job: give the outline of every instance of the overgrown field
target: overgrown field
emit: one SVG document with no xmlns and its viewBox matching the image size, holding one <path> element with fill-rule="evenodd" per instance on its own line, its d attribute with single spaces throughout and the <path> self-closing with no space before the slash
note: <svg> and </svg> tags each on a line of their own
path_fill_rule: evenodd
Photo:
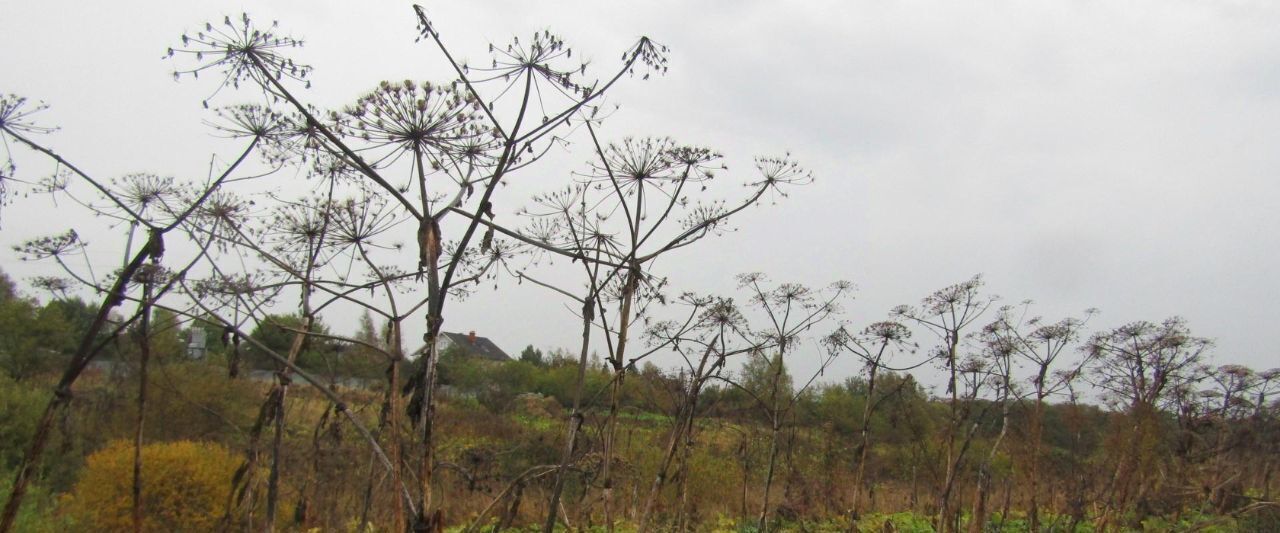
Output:
<svg viewBox="0 0 1280 533">
<path fill-rule="evenodd" d="M 554 464 L 565 434 L 565 391 L 573 378 L 571 363 L 491 363 L 455 359 L 449 367 L 451 396 L 441 404 L 440 483 L 450 531 L 482 523 L 536 531 L 544 518 L 549 479 L 539 465 Z M 199 363 L 177 359 L 156 365 L 152 378 L 155 410 L 148 415 L 145 482 L 149 530 L 205 530 L 225 520 L 234 476 L 252 445 L 249 437 L 270 383 L 228 378 L 222 360 L 215 356 Z M 59 415 L 53 446 L 20 516 L 19 531 L 129 530 L 130 394 L 137 378 L 126 359 L 109 370 L 95 370 L 83 381 L 69 410 Z M 281 530 L 386 531 L 392 506 L 381 489 L 389 480 L 358 436 L 336 419 L 327 400 L 302 388 L 292 399 L 284 438 Z M 770 428 L 744 397 L 729 389 L 714 389 L 704 396 L 708 414 L 697 421 L 685 465 L 666 485 L 657 513 L 663 523 L 704 531 L 757 531 Z M 856 380 L 818 388 L 801 398 L 782 440 L 771 530 L 848 531 L 854 464 L 855 421 L 866 385 Z M 913 386 L 873 420 L 878 442 L 870 453 L 870 478 L 857 528 L 861 530 L 933 531 L 933 487 L 939 480 L 932 466 L 939 454 L 936 426 L 945 420 L 946 408 Z M 1043 531 L 1091 531 L 1097 507 L 1092 501 L 1103 484 L 1110 458 L 1107 432 L 1122 419 L 1085 405 L 1053 405 L 1049 410 L 1047 489 L 1041 520 Z M 673 378 L 649 368 L 627 383 L 615 472 L 619 532 L 632 530 L 672 432 Z M 1240 507 L 1191 492 L 1199 478 L 1164 479 L 1143 504 L 1153 506 L 1146 516 L 1131 515 L 1119 520 L 1125 530 L 1263 531 L 1280 525 L 1277 513 L 1266 510 L 1233 516 Z M 47 398 L 48 379 L 37 377 L 18 382 L 0 378 L 0 405 L 6 422 L 0 435 L 5 469 L 14 467 Z M 995 491 L 987 531 L 1028 531 L 1022 446 L 1016 444 L 997 454 L 993 472 Z M 565 520 L 574 530 L 603 531 L 600 496 L 593 456 L 578 461 L 564 494 Z M 344 399 L 369 427 L 377 427 L 384 390 L 340 389 Z M 267 469 L 261 461 L 247 486 L 246 528 L 261 519 Z M 1240 481 L 1241 492 L 1220 497 L 1241 500 L 1260 495 L 1263 469 L 1250 469 Z M 593 449 L 604 414 L 591 410 L 586 421 L 585 449 Z M 975 456 L 985 454 L 998 429 L 987 422 L 973 443 Z M 1196 467 L 1170 455 L 1157 457 L 1160 467 L 1196 476 Z M 968 470 L 959 500 L 972 503 L 974 471 Z M 594 387 L 604 388 L 609 375 L 599 371 Z M 959 521 L 966 528 L 972 514 L 966 509 Z"/>
</svg>

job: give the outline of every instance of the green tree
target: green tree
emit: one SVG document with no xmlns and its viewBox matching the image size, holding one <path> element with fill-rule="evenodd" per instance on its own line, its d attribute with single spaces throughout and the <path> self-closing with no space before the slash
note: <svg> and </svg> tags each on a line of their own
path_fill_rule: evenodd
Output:
<svg viewBox="0 0 1280 533">
<path fill-rule="evenodd" d="M 785 365 L 781 353 L 768 354 L 761 352 L 752 355 L 744 363 L 739 373 L 739 385 L 755 397 L 758 401 L 763 402 L 767 405 L 773 405 L 773 399 L 790 395 L 794 391 L 793 378 Z"/>
<path fill-rule="evenodd" d="M 75 349 L 77 342 L 89 328 L 96 313 L 96 309 L 87 302 L 78 297 L 54 299 L 45 304 L 42 313 L 50 313 L 67 324 L 67 334 L 58 339 L 57 350 L 69 352 Z M 103 355 L 108 356 L 114 356 L 114 346 L 108 346 Z"/>
<path fill-rule="evenodd" d="M 542 351 L 534 348 L 532 345 L 528 345 L 520 354 L 520 360 L 540 367 L 545 365 L 544 356 Z"/>
<path fill-rule="evenodd" d="M 59 313 L 40 307 L 37 301 L 20 295 L 11 279 L 0 271 L 0 365 L 9 376 L 20 381 L 54 369 L 62 359 L 71 333 L 67 323 Z"/>
<path fill-rule="evenodd" d="M 150 348 L 153 356 L 160 360 L 174 360 L 178 358 L 185 357 L 189 333 L 182 327 L 182 323 L 173 312 L 162 309 L 153 309 L 149 335 Z M 136 326 L 130 329 L 130 334 L 136 336 L 140 332 Z M 136 342 L 128 344 L 134 350 L 138 349 Z"/>
<path fill-rule="evenodd" d="M 295 335 L 294 330 L 302 329 L 303 319 L 299 314 L 269 314 L 261 320 L 249 336 L 281 356 L 288 354 Z M 337 346 L 331 341 L 315 337 L 309 337 L 298 357 L 297 364 L 304 369 L 329 374 L 335 373 L 338 353 Z M 274 369 L 278 367 L 276 361 L 256 346 L 249 344 L 246 350 L 246 359 L 252 368 L 263 369 Z M 312 333 L 329 334 L 329 328 L 317 316 L 311 329 Z"/>
<path fill-rule="evenodd" d="M 344 376 L 372 379 L 381 377 L 387 372 L 387 366 L 390 362 L 386 355 L 381 351 L 372 347 L 358 344 L 349 344 L 342 347 L 338 354 L 338 365 L 339 373 Z M 387 351 L 388 347 L 375 323 L 371 314 L 366 310 L 360 318 L 357 330 L 352 338 Z"/>
<path fill-rule="evenodd" d="M 453 345 L 441 352 L 437 370 L 440 384 L 453 386 L 459 390 L 467 390 L 478 382 L 480 378 L 473 360 L 467 357 L 464 349 L 457 345 Z M 421 357 L 415 361 L 415 365 L 423 364 L 426 360 Z"/>
</svg>

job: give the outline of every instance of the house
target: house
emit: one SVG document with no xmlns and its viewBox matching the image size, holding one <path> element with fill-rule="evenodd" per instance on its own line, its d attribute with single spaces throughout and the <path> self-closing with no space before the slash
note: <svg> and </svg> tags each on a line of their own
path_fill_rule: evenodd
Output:
<svg viewBox="0 0 1280 533">
<path fill-rule="evenodd" d="M 488 338 L 477 336 L 473 330 L 466 334 L 458 333 L 441 332 L 439 339 L 440 352 L 456 347 L 464 352 L 468 356 L 490 361 L 503 362 L 509 361 L 513 359 Z"/>
</svg>

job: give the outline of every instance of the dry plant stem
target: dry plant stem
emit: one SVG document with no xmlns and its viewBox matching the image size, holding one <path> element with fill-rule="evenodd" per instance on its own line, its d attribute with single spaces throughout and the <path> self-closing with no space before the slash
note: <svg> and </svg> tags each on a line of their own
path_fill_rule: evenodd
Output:
<svg viewBox="0 0 1280 533">
<path fill-rule="evenodd" d="M 852 518 L 856 521 L 861 511 L 861 492 L 865 479 L 866 463 L 869 455 L 870 439 L 870 421 L 875 402 L 873 400 L 876 389 L 876 381 L 879 364 L 869 364 L 867 398 L 864 407 L 861 426 L 859 430 L 860 438 L 857 468 L 854 481 L 852 497 Z M 882 349 L 887 345 L 882 345 Z"/>
<path fill-rule="evenodd" d="M 369 515 L 371 511 L 374 488 L 376 477 L 376 472 L 374 468 L 375 457 L 371 454 L 369 464 L 369 474 L 368 479 L 363 496 L 358 531 L 364 531 L 370 528 L 370 522 Z M 403 531 L 402 527 L 394 531 Z"/>
<path fill-rule="evenodd" d="M 1043 434 L 1044 401 L 1045 397 L 1040 385 L 1044 379 L 1047 367 L 1042 367 L 1037 381 L 1036 400 L 1033 409 L 1031 424 L 1031 437 L 1032 441 L 1031 458 L 1031 464 L 1029 470 L 1029 494 L 1028 515 L 1031 531 L 1039 531 L 1039 467 Z"/>
<path fill-rule="evenodd" d="M 991 482 L 991 467 L 1002 442 L 1008 431 L 1010 407 L 1008 370 L 1006 370 L 1001 385 L 1003 389 L 1001 400 L 1001 429 L 992 445 L 985 462 L 979 469 L 977 493 L 975 497 L 974 508 L 970 524 L 970 533 L 982 533 L 985 529 L 988 516 L 987 503 Z"/>
<path fill-rule="evenodd" d="M 679 503 L 677 517 L 677 530 L 686 531 L 694 529 L 691 524 L 692 516 L 689 497 L 688 484 L 692 460 L 692 451 L 694 443 L 694 419 L 691 412 L 685 432 L 685 441 L 677 471 L 679 482 L 677 489 L 677 499 Z M 697 405 L 696 400 L 693 405 Z"/>
<path fill-rule="evenodd" d="M 949 400 L 949 422 L 946 432 L 945 478 L 939 496 L 937 523 L 941 532 L 946 533 L 952 530 L 951 523 L 951 489 L 954 484 L 956 475 L 956 433 L 961 422 L 959 411 L 957 377 L 957 349 L 959 341 L 959 333 L 948 333 L 946 352 L 948 370 L 950 375 L 948 384 Z"/>
<path fill-rule="evenodd" d="M 768 519 L 771 489 L 776 466 L 776 462 L 779 451 L 778 444 L 781 427 L 781 418 L 779 410 L 778 390 L 780 379 L 785 368 L 782 359 L 782 355 L 785 351 L 785 345 L 779 347 L 778 360 L 772 381 L 770 393 L 770 448 L 763 492 L 763 496 L 758 521 L 758 529 L 762 532 L 768 532 Z"/>
<path fill-rule="evenodd" d="M 548 507 L 548 515 L 543 528 L 544 533 L 551 533 L 554 529 L 558 512 L 560 499 L 563 490 L 565 471 L 572 460 L 576 445 L 577 437 L 583 422 L 583 415 L 581 411 L 581 404 L 584 391 L 592 325 L 594 313 L 595 297 L 590 295 L 583 303 L 582 336 L 580 347 L 577 375 L 575 381 L 572 405 L 566 439 L 559 464 L 556 469 Z"/>
<path fill-rule="evenodd" d="M 268 494 L 265 520 L 267 531 L 274 531 L 278 506 L 283 440 L 285 424 L 285 402 L 289 387 L 289 378 L 288 367 L 278 370 L 278 381 L 275 387 L 276 391 L 268 400 L 275 403 L 273 423 L 272 450 L 271 464 L 268 481 Z M 294 335 L 287 357 L 289 364 L 295 363 L 305 344 L 306 336 L 305 332 L 299 332 Z M 313 327 L 313 317 L 308 313 L 304 312 L 303 331 L 308 331 Z"/>
<path fill-rule="evenodd" d="M 152 284 L 150 279 L 144 281 L 139 334 L 140 338 L 139 345 L 140 352 L 139 381 L 137 397 L 137 409 L 134 435 L 132 497 L 132 513 L 134 533 L 139 533 L 143 530 L 142 467 L 142 451 L 147 398 L 148 366 L 150 355 L 150 301 L 152 297 Z"/>
<path fill-rule="evenodd" d="M 278 371 L 275 392 L 268 401 L 275 401 L 273 425 L 272 457 L 268 482 L 268 494 L 266 516 L 268 531 L 273 531 L 278 507 L 281 470 L 283 439 L 285 424 L 286 407 L 285 403 L 290 385 L 289 369 L 285 367 Z M 287 357 L 289 363 L 295 363 L 306 344 L 307 334 L 314 327 L 314 317 L 310 308 L 310 279 L 303 283 L 303 321 L 301 331 L 295 332 Z M 312 268 L 308 264 L 308 277 Z"/>
<path fill-rule="evenodd" d="M 401 431 L 400 418 L 403 411 L 401 403 L 400 386 L 400 366 L 404 357 L 403 342 L 400 326 L 400 322 L 397 318 L 390 323 L 392 342 L 392 357 L 389 379 L 389 416 L 390 435 L 388 441 L 391 461 L 394 466 L 391 470 L 392 484 L 397 487 L 403 486 L 401 475 L 402 454 L 400 442 Z M 394 498 L 393 515 L 393 523 L 394 531 L 401 532 L 406 528 L 404 501 L 399 498 Z"/>
<path fill-rule="evenodd" d="M 617 424 L 621 395 L 621 391 L 626 369 L 625 362 L 625 352 L 631 318 L 632 305 L 638 281 L 636 271 L 630 271 L 627 276 L 622 296 L 619 317 L 619 329 L 617 335 L 617 344 L 612 363 L 615 375 L 611 388 L 610 406 L 605 428 L 602 475 L 604 488 L 604 498 L 603 502 L 607 531 L 612 533 L 614 526 L 613 513 L 613 484 L 611 463 L 615 452 Z"/>
<path fill-rule="evenodd" d="M 781 420 L 776 412 L 771 414 L 770 429 L 770 446 L 761 506 L 758 517 L 758 530 L 762 532 L 768 532 L 768 519 L 771 488 L 775 471 L 777 457 L 779 452 L 778 442 L 781 429 Z"/>
<path fill-rule="evenodd" d="M 979 422 L 975 421 L 970 426 L 963 441 L 959 441 L 959 448 L 953 450 L 954 461 L 947 464 L 949 474 L 941 488 L 939 499 L 944 502 L 945 508 L 939 510 L 940 530 L 949 531 L 954 531 L 958 530 L 959 512 L 958 506 L 953 505 L 952 499 L 958 478 L 956 474 L 960 469 L 979 426 Z M 968 417 L 968 412 L 956 415 L 962 420 Z M 972 401 L 973 397 L 967 400 Z"/>
<path fill-rule="evenodd" d="M 562 506 L 560 502 L 565 480 L 565 472 L 571 462 L 577 443 L 577 437 L 583 423 L 582 402 L 585 386 L 590 340 L 600 288 L 598 282 L 601 265 L 599 261 L 603 251 L 597 247 L 592 250 L 594 261 L 589 265 L 583 256 L 582 266 L 589 283 L 589 292 L 586 298 L 579 299 L 566 291 L 530 278 L 534 283 L 558 292 L 581 304 L 582 332 L 577 372 L 575 379 L 572 404 L 566 438 L 560 461 L 555 473 L 553 484 L 547 507 L 547 515 L 543 529 L 544 533 L 551 533 L 554 529 L 557 519 L 558 511 Z M 585 247 L 577 231 L 573 231 L 573 215 L 565 209 L 564 214 L 577 248 L 582 251 Z M 582 255 L 580 251 L 575 257 Z M 616 273 L 615 269 L 610 275 Z"/>
<path fill-rule="evenodd" d="M 431 502 L 431 487 L 434 464 L 434 396 L 439 356 L 438 343 L 439 333 L 443 320 L 436 312 L 437 307 L 433 304 L 441 297 L 438 278 L 438 266 L 433 263 L 428 265 L 428 284 L 429 312 L 427 316 L 426 357 L 422 382 L 421 403 L 418 424 L 421 429 L 422 450 L 419 465 L 418 477 L 420 498 L 418 508 L 417 527 L 422 526 L 430 515 Z"/>
<path fill-rule="evenodd" d="M 663 457 L 643 505 L 637 530 L 641 533 L 647 531 L 651 515 L 662 488 L 667 479 L 667 473 L 676 455 L 680 450 L 680 441 L 691 438 L 690 434 L 696 413 L 697 402 L 703 381 L 702 376 L 708 361 L 715 348 L 715 341 L 709 343 L 701 358 L 698 368 L 690 377 L 689 387 L 689 395 L 676 420 Z"/>
</svg>

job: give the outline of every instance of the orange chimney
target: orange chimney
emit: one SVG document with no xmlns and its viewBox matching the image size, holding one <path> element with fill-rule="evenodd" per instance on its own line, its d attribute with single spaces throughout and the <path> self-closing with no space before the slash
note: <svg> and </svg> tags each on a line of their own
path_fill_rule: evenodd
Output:
<svg viewBox="0 0 1280 533">
<path fill-rule="evenodd" d="M 468 341 L 473 344 L 475 343 L 477 338 L 476 334 L 477 333 L 473 330 L 469 332 L 468 337 Z"/>
</svg>

